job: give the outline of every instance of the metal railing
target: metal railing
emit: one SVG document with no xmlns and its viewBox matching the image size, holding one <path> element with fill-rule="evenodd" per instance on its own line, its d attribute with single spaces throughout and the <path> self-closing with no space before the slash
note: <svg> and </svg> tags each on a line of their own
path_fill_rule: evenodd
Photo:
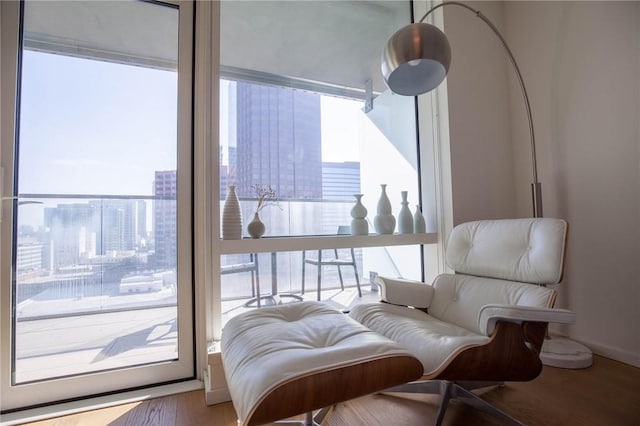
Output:
<svg viewBox="0 0 640 426">
<path fill-rule="evenodd" d="M 108 311 L 158 307 L 176 304 L 175 287 L 180 284 L 176 282 L 175 230 L 167 229 L 166 238 L 158 234 L 159 220 L 165 220 L 167 227 L 175 226 L 176 201 L 174 196 L 87 194 L 29 194 L 19 194 L 18 200 L 37 201 L 37 205 L 26 206 L 18 208 L 14 258 L 15 272 L 14 280 L 18 319 L 63 315 L 99 313 Z M 280 200 L 280 208 L 271 207 L 260 212 L 267 229 L 267 235 L 335 235 L 339 226 L 351 223 L 350 211 L 355 201 L 347 200 Z M 302 252 L 289 252 L 277 254 L 277 276 L 273 276 L 270 262 L 266 259 L 260 263 L 259 277 L 263 294 L 270 292 L 272 279 L 276 279 L 278 292 L 301 292 Z M 253 297 L 254 293 L 249 275 L 231 274 L 222 278 L 222 300 Z M 324 270 L 323 289 L 339 287 L 337 269 Z M 252 216 L 257 200 L 252 198 L 241 198 L 240 203 L 245 220 Z M 357 263 L 361 281 L 367 275 L 363 269 L 363 251 L 356 248 Z M 351 271 L 345 271 L 345 286 L 356 285 Z M 222 263 L 236 263 L 235 254 L 221 257 Z M 315 277 L 308 273 L 309 291 L 315 288 Z M 163 250 L 159 250 L 159 243 L 167 244 Z M 384 252 L 391 262 L 391 254 Z M 220 216 L 224 202 L 220 203 Z"/>
</svg>

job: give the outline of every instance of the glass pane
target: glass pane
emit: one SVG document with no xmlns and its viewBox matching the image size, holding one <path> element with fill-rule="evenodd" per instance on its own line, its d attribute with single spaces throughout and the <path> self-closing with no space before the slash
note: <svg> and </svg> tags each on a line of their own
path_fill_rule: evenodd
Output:
<svg viewBox="0 0 640 426">
<path fill-rule="evenodd" d="M 302 300 L 320 300 L 340 310 L 348 310 L 357 304 L 379 300 L 378 288 L 372 282 L 376 273 L 391 276 L 401 276 L 411 279 L 420 279 L 421 271 L 418 249 L 412 246 L 398 246 L 392 248 L 357 248 L 352 251 L 348 248 L 289 252 L 221 255 L 221 280 L 223 323 L 234 316 L 249 309 Z M 334 264 L 337 258 L 343 262 L 339 268 Z M 320 271 L 317 263 L 329 262 L 320 266 Z M 320 285 L 318 288 L 318 277 L 320 273 Z"/>
<path fill-rule="evenodd" d="M 156 3 L 136 2 L 67 2 L 54 10 L 49 2 L 25 2 L 19 130 L 17 236 L 15 256 L 14 303 L 14 381 L 20 383 L 177 359 L 176 257 L 177 79 L 178 9 Z M 51 26 L 45 16 L 65 10 L 63 25 Z M 157 38 L 171 41 L 158 53 L 151 42 Z M 135 23 L 130 17 L 145 15 L 145 24 Z"/>
<path fill-rule="evenodd" d="M 332 3 L 320 2 L 222 2 L 221 14 L 220 193 L 220 215 L 230 185 L 236 186 L 243 219 L 243 236 L 248 238 L 247 227 L 259 205 L 257 187 L 272 189 L 278 203 L 260 210 L 259 215 L 266 228 L 263 238 L 308 235 L 334 235 L 345 229 L 350 234 L 351 210 L 357 201 L 353 194 L 362 194 L 370 233 L 375 233 L 374 220 L 384 184 L 396 219 L 401 207 L 401 191 L 407 191 L 411 212 L 420 201 L 414 98 L 397 96 L 387 92 L 380 71 L 380 53 L 385 42 L 395 30 L 410 21 L 410 4 L 406 2 L 371 2 L 345 1 Z M 317 298 L 318 270 L 313 262 L 302 262 L 303 252 L 257 254 L 259 266 L 254 266 L 256 255 L 244 254 L 221 256 L 223 320 L 236 312 L 258 306 L 254 298 L 263 295 L 265 304 Z M 353 265 L 342 266 L 344 291 L 336 265 L 321 266 L 320 299 L 341 309 L 348 309 L 356 303 L 378 299 L 375 287 L 371 288 L 370 275 L 380 274 L 420 279 L 423 272 L 419 246 L 354 249 L 362 296 L 357 290 Z M 313 16 L 313 28 L 298 25 L 295 19 L 281 19 L 289 15 Z M 365 85 L 369 80 L 373 89 L 373 109 L 365 110 Z M 325 250 L 322 254 L 328 258 L 335 256 L 334 250 Z M 339 249 L 340 255 L 350 256 L 349 249 Z M 304 255 L 318 258 L 317 249 Z M 257 30 L 262 25 L 268 26 L 270 31 Z M 302 292 L 303 276 L 307 291 Z M 255 27 L 256 17 L 261 25 Z"/>
<path fill-rule="evenodd" d="M 411 205 L 420 204 L 414 98 L 390 95 L 386 90 L 380 70 L 380 53 L 386 40 L 401 26 L 410 21 L 410 4 L 406 2 L 370 2 L 346 1 L 329 4 L 325 2 L 221 2 L 221 45 L 220 166 L 221 200 L 225 199 L 228 185 L 235 185 L 241 202 L 245 228 L 253 216 L 257 200 L 254 185 L 272 188 L 280 201 L 279 208 L 264 209 L 259 215 L 266 226 L 265 236 L 326 235 L 335 233 L 337 226 L 351 224 L 350 210 L 355 200 L 353 194 L 362 193 L 371 233 L 382 183 L 386 185 L 396 218 L 400 209 L 401 191 L 408 191 Z M 282 19 L 289 16 L 314 16 L 313 28 L 297 25 L 295 19 Z M 368 81 L 372 84 L 373 108 L 365 112 L 365 87 Z M 272 29 L 266 33 L 258 28 L 265 25 Z M 255 27 L 256 16 L 261 24 Z"/>
<path fill-rule="evenodd" d="M 265 236 L 334 235 L 339 226 L 351 224 L 350 212 L 355 202 L 354 194 L 364 193 L 362 201 L 368 210 L 369 230 L 373 233 L 378 200 L 384 183 L 396 218 L 401 206 L 401 191 L 408 191 L 411 204 L 418 204 L 417 153 L 413 99 L 385 94 L 379 96 L 373 111 L 365 114 L 361 100 L 336 97 L 284 87 L 268 86 L 252 82 L 222 80 L 221 85 L 222 111 L 221 120 L 220 173 L 221 213 L 229 185 L 236 185 L 245 226 L 253 218 L 259 196 L 255 186 L 273 189 L 278 202 L 260 211 L 260 217 L 266 226 Z"/>
</svg>

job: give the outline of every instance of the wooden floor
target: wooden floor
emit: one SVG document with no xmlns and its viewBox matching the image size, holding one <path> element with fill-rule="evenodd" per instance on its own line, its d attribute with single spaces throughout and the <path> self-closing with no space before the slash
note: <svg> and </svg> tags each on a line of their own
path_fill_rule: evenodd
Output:
<svg viewBox="0 0 640 426">
<path fill-rule="evenodd" d="M 595 356 L 593 367 L 583 370 L 567 370 L 545 367 L 540 376 L 532 382 L 522 383 L 509 383 L 503 387 L 485 391 L 483 397 L 527 425 L 572 426 L 584 425 L 611 426 L 640 426 L 640 369 L 601 357 Z M 161 426 L 188 426 L 192 425 L 237 426 L 235 412 L 230 402 L 206 407 L 202 390 L 186 393 L 38 422 L 29 424 L 40 426 L 98 426 L 102 425 Z M 363 425 L 397 426 L 430 425 L 434 422 L 439 400 L 437 396 L 396 394 L 392 395 L 371 395 L 339 404 L 323 424 L 331 426 Z M 459 402 L 451 402 L 445 417 L 443 425 L 501 425 L 497 421 Z"/>
</svg>

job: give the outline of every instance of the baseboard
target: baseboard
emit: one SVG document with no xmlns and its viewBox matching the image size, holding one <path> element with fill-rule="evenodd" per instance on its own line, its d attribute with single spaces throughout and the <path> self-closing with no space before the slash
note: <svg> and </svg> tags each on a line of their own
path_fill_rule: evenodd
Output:
<svg viewBox="0 0 640 426">
<path fill-rule="evenodd" d="M 636 367 L 640 368 L 640 354 L 610 346 L 601 344 L 580 338 L 579 342 L 590 348 L 593 353 Z"/>
<path fill-rule="evenodd" d="M 203 371 L 205 387 L 205 397 L 207 405 L 211 405 L 231 401 L 231 399 L 224 372 L 219 342 L 215 342 L 208 348 L 207 368 Z"/>
<path fill-rule="evenodd" d="M 205 370 L 203 374 L 204 375 L 205 393 L 205 400 L 207 405 L 212 405 L 232 401 L 227 387 L 226 386 L 213 389 L 211 387 L 211 381 L 209 375 L 209 371 Z"/>
</svg>

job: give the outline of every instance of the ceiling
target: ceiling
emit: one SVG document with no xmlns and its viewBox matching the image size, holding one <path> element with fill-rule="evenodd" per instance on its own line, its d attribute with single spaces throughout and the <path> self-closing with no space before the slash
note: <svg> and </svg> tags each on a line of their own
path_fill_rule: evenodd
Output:
<svg viewBox="0 0 640 426">
<path fill-rule="evenodd" d="M 374 93 L 386 90 L 379 68 L 380 57 L 384 45 L 392 33 L 409 21 L 409 1 L 221 1 L 221 65 L 225 67 L 304 80 L 342 87 L 364 90 L 365 80 L 372 79 Z M 43 1 L 25 3 L 25 46 L 30 49 L 168 69 L 176 69 L 178 43 L 177 36 L 179 12 L 177 8 L 156 3 L 133 1 Z"/>
</svg>

